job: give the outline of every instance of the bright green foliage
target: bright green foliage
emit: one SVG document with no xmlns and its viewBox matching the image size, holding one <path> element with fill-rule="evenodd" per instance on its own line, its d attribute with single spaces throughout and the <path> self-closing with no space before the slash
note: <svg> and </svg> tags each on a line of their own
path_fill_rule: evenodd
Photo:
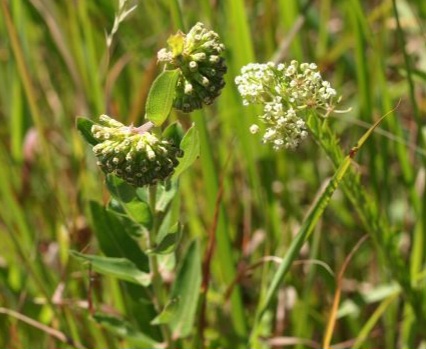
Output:
<svg viewBox="0 0 426 349">
<path fill-rule="evenodd" d="M 89 262 L 93 269 L 99 273 L 115 277 L 122 280 L 127 281 L 138 284 L 144 286 L 148 286 L 151 281 L 150 275 L 146 273 L 141 272 L 132 262 L 125 258 L 115 258 L 82 254 L 75 251 L 71 251 L 71 255 L 76 258 L 82 261 Z"/>
<path fill-rule="evenodd" d="M 161 126 L 167 118 L 170 112 L 175 97 L 177 84 L 179 76 L 179 70 L 169 70 L 161 73 L 154 81 L 147 99 L 146 115 L 147 119 L 153 122 L 157 126 Z"/>
<path fill-rule="evenodd" d="M 176 178 L 192 165 L 199 155 L 200 151 L 200 143 L 198 131 L 193 125 L 185 135 L 182 140 L 180 147 L 183 152 L 184 156 L 180 159 L 179 164 L 176 168 L 173 177 Z"/>
<path fill-rule="evenodd" d="M 218 349 L 327 348 L 330 335 L 332 348 L 424 349 L 426 342 L 426 262 L 425 135 L 424 131 L 426 67 L 426 5 L 424 0 L 349 1 L 252 0 L 202 1 L 108 1 L 0 0 L 0 168 L 0 348 L 123 349 Z M 129 136 L 154 139 L 155 157 L 168 158 L 157 146 L 173 151 L 173 168 L 158 179 L 150 178 L 130 183 L 115 170 L 126 170 L 123 164 L 103 151 L 105 128 L 114 129 L 118 146 Z M 258 80 L 260 67 L 268 67 L 281 77 L 265 82 L 260 105 L 242 95 L 238 86 L 250 86 L 242 77 Z M 290 75 L 300 75 L 308 83 L 321 76 L 312 90 L 296 88 Z M 369 237 L 353 255 L 338 283 L 343 263 L 363 236 Z M 388 112 L 361 148 L 360 137 Z M 350 111 L 344 114 L 334 113 L 338 96 L 342 96 L 337 108 Z M 140 159 L 146 160 L 151 152 L 143 146 Z M 327 323 L 334 317 L 336 323 L 329 334 Z M 99 123 L 99 115 L 115 116 Z M 140 162 L 133 176 L 144 171 Z M 303 93 L 291 100 L 287 93 Z M 291 61 L 310 62 L 302 67 Z M 333 305 L 334 295 L 340 295 L 340 301 Z"/>
<path fill-rule="evenodd" d="M 194 332 L 194 322 L 198 303 L 199 291 L 201 284 L 201 268 L 200 247 L 198 242 L 194 241 L 190 245 L 187 250 L 177 273 L 176 279 L 171 291 L 170 300 L 176 302 L 172 312 L 173 315 L 170 319 L 170 326 L 174 337 L 185 337 Z"/>
<path fill-rule="evenodd" d="M 122 338 L 126 339 L 129 343 L 138 347 L 145 348 L 154 348 L 161 344 L 151 338 L 147 335 L 137 329 L 125 320 L 105 314 L 98 313 L 93 316 L 93 318 L 96 322 L 113 333 Z"/>
</svg>

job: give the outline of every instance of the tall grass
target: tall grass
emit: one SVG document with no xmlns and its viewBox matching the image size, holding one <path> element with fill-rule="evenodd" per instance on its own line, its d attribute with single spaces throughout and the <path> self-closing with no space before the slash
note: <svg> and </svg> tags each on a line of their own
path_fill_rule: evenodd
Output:
<svg viewBox="0 0 426 349">
<path fill-rule="evenodd" d="M 95 237 L 96 227 L 90 216 L 91 200 L 103 205 L 109 198 L 100 172 L 96 169 L 95 160 L 74 127 L 77 115 L 94 119 L 104 112 L 122 121 L 141 125 L 149 86 L 161 70 L 154 58 L 170 34 L 201 21 L 219 33 L 225 43 L 228 69 L 226 89 L 212 107 L 188 116 L 174 112 L 173 118 L 188 126 L 194 121 L 200 133 L 201 157 L 182 177 L 180 185 L 181 215 L 185 228 L 177 259 L 182 257 L 192 238 L 199 239 L 203 256 L 213 230 L 217 245 L 210 263 L 211 272 L 206 300 L 205 328 L 202 335 L 205 348 L 247 348 L 250 344 L 259 348 L 321 348 L 324 336 L 330 339 L 333 348 L 424 348 L 426 344 L 426 253 L 425 154 L 424 133 L 426 62 L 426 6 L 423 0 L 363 1 L 234 0 L 230 1 L 136 1 L 137 8 L 120 24 L 109 48 L 105 41 L 112 28 L 119 2 L 107 1 L 0 0 L 0 120 L 0 234 L 0 348 L 130 348 L 132 341 L 93 321 L 93 309 L 123 318 L 140 332 L 149 330 L 158 341 L 162 333 L 150 323 L 152 309 L 130 297 L 127 285 L 89 271 L 69 257 L 69 249 L 98 255 L 101 242 Z M 313 123 L 311 137 L 295 151 L 273 152 L 247 131 L 259 111 L 243 106 L 233 81 L 243 64 L 274 60 L 315 62 L 343 97 L 342 108 L 351 107 L 350 113 L 333 115 L 324 129 Z M 290 268 L 271 291 L 271 284 L 300 227 L 307 224 L 305 217 L 318 192 L 364 132 L 381 116 L 391 111 L 353 160 L 351 168 Z M 354 247 L 366 235 L 370 237 L 355 252 Z M 341 296 L 334 313 L 333 300 L 336 294 Z M 327 323 L 336 320 L 331 333 L 327 332 Z M 178 347 L 191 347 L 191 342 L 180 341 Z"/>
</svg>

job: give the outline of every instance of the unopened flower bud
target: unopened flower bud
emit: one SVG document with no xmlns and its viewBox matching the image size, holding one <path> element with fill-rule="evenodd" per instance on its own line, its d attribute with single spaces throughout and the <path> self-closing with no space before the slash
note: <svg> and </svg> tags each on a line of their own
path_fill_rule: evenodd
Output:
<svg viewBox="0 0 426 349">
<path fill-rule="evenodd" d="M 202 23 L 198 23 L 186 34 L 179 32 L 168 40 L 169 45 L 168 49 L 161 49 L 157 54 L 158 61 L 166 63 L 166 69 L 180 69 L 180 75 L 176 89 L 176 96 L 174 102 L 174 107 L 185 112 L 190 112 L 196 109 L 202 108 L 202 104 L 211 104 L 220 93 L 225 84 L 223 77 L 227 70 L 224 59 L 221 55 L 224 50 L 224 46 L 220 41 L 218 34 L 210 30 L 206 29 Z M 193 86 L 190 94 L 188 86 Z"/>
<path fill-rule="evenodd" d="M 146 185 L 152 185 L 158 182 L 166 179 L 174 172 L 174 168 L 178 165 L 178 157 L 182 156 L 182 152 L 179 147 L 171 140 L 159 138 L 150 132 L 145 125 L 138 128 L 131 126 L 126 126 L 119 122 L 103 114 L 99 120 L 99 125 L 93 125 L 91 131 L 93 136 L 100 142 L 92 148 L 98 160 L 97 163 L 104 173 L 112 173 L 134 186 L 139 187 Z"/>
</svg>

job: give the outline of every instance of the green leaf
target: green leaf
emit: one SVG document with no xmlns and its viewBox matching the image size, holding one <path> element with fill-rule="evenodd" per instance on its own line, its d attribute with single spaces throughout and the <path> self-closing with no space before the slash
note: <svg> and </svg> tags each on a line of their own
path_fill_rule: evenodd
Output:
<svg viewBox="0 0 426 349">
<path fill-rule="evenodd" d="M 156 240 L 158 241 L 156 247 L 150 252 L 158 254 L 168 254 L 172 252 L 176 249 L 182 235 L 182 224 L 176 223 L 167 234 L 159 234 Z"/>
<path fill-rule="evenodd" d="M 157 185 L 156 202 L 156 211 L 159 212 L 165 212 L 168 206 L 175 196 L 178 188 L 178 185 L 177 180 L 170 180 L 168 181 L 167 181 L 163 184 Z"/>
<path fill-rule="evenodd" d="M 111 195 L 121 202 L 126 203 L 130 202 L 136 198 L 136 189 L 123 180 L 114 175 L 110 174 L 106 176 L 106 184 L 109 191 Z"/>
<path fill-rule="evenodd" d="M 157 184 L 156 197 L 156 212 L 165 212 L 170 203 L 175 196 L 178 188 L 178 180 L 169 179 L 163 183 Z M 147 188 L 137 188 L 136 191 L 137 198 L 141 201 L 148 202 L 149 198 L 149 194 Z"/>
<path fill-rule="evenodd" d="M 180 74 L 179 70 L 165 70 L 155 80 L 152 85 L 147 99 L 146 110 L 146 117 L 157 126 L 161 126 L 167 118 L 171 110 L 175 94 L 176 85 Z"/>
<path fill-rule="evenodd" d="M 138 269 L 134 263 L 125 258 L 116 258 L 93 255 L 87 255 L 71 250 L 70 253 L 73 257 L 83 262 L 90 262 L 94 270 L 99 273 L 137 284 L 144 286 L 149 286 L 151 282 L 151 275 Z"/>
<path fill-rule="evenodd" d="M 123 204 L 126 211 L 131 219 L 135 222 L 147 228 L 147 229 L 151 228 L 152 222 L 152 215 L 151 210 L 149 206 L 146 202 L 140 201 L 137 199 L 133 200 L 133 201 Z"/>
<path fill-rule="evenodd" d="M 183 157 L 179 159 L 179 164 L 176 168 L 174 173 L 171 179 L 177 179 L 180 174 L 181 174 L 188 168 L 193 164 L 198 157 L 200 153 L 200 141 L 199 134 L 197 130 L 194 125 L 187 131 L 187 132 L 183 138 L 180 146 L 184 153 Z"/>
<path fill-rule="evenodd" d="M 95 139 L 91 131 L 92 126 L 95 124 L 92 120 L 82 117 L 78 117 L 76 121 L 76 124 L 77 128 L 80 132 L 83 137 L 89 144 L 93 146 L 99 143 L 99 141 Z"/>
<path fill-rule="evenodd" d="M 125 214 L 133 221 L 147 228 L 150 228 L 152 223 L 152 214 L 147 202 L 141 199 L 141 198 L 137 193 L 137 189 L 128 184 L 121 179 L 113 175 L 108 175 L 106 178 L 106 183 L 109 191 L 122 207 L 115 202 L 111 204 L 111 208 L 119 214 Z"/>
<path fill-rule="evenodd" d="M 171 124 L 163 131 L 163 137 L 169 140 L 173 140 L 174 144 L 179 145 L 180 145 L 181 142 L 184 135 L 184 132 L 182 127 L 180 123 L 179 122 L 175 122 Z"/>
<path fill-rule="evenodd" d="M 145 253 L 141 250 L 137 242 L 128 235 L 129 224 L 123 224 L 122 220 L 113 212 L 108 210 L 96 202 L 92 201 L 90 204 L 91 217 L 94 230 L 101 249 L 104 254 L 109 257 L 123 257 L 128 259 L 134 263 L 140 270 L 147 272 L 149 271 L 149 263 L 148 258 Z"/>
<path fill-rule="evenodd" d="M 152 326 L 153 325 L 168 324 L 173 318 L 174 314 L 176 311 L 179 299 L 171 299 L 166 305 L 161 313 L 151 321 Z"/>
<path fill-rule="evenodd" d="M 145 334 L 140 332 L 136 329 L 129 323 L 122 319 L 109 315 L 97 313 L 98 314 L 93 315 L 93 319 L 99 324 L 109 331 L 118 336 L 127 340 L 130 344 L 140 346 L 146 348 L 157 348 L 160 343 L 157 342 L 153 339 Z"/>
<path fill-rule="evenodd" d="M 170 302 L 177 300 L 177 304 L 170 309 L 173 313 L 169 325 L 173 332 L 173 337 L 182 338 L 189 335 L 192 330 L 199 296 L 201 283 L 201 263 L 199 242 L 193 240 L 187 251 L 180 267 L 171 292 Z"/>
</svg>

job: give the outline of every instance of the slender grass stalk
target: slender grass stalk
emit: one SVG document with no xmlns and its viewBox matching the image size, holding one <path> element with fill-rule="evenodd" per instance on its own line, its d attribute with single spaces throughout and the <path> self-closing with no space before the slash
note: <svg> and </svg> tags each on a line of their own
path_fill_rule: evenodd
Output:
<svg viewBox="0 0 426 349">
<path fill-rule="evenodd" d="M 89 20 L 90 16 L 87 2 L 79 2 L 77 5 L 78 16 L 81 23 L 82 28 L 84 28 L 83 33 L 85 48 L 87 52 L 85 62 L 87 71 L 89 72 L 89 81 L 93 105 L 95 109 L 95 114 L 99 114 L 105 111 L 105 102 L 103 92 L 101 86 L 101 81 L 99 65 L 100 65 L 100 60 L 97 54 L 96 55 L 97 50 L 95 46 L 95 34 L 93 30 L 93 23 Z"/>
<path fill-rule="evenodd" d="M 152 275 L 152 284 L 154 293 L 155 305 L 157 312 L 161 313 L 165 306 L 167 301 L 161 275 L 159 269 L 158 256 L 154 252 L 149 254 L 150 271 Z M 156 211 L 156 200 L 157 186 L 151 185 L 149 188 L 149 202 L 152 213 L 153 220 L 152 227 L 149 231 L 149 244 L 148 248 L 151 249 L 154 247 L 155 241 L 158 231 L 160 224 L 158 214 Z M 167 324 L 165 325 L 160 325 L 162 333 L 167 344 L 167 348 L 173 348 L 173 343 L 170 331 Z"/>
<path fill-rule="evenodd" d="M 297 235 L 292 242 L 285 255 L 281 264 L 275 274 L 269 287 L 265 298 L 261 302 L 256 314 L 254 330 L 251 335 L 251 342 L 256 346 L 258 339 L 259 324 L 263 316 L 270 305 L 280 286 L 290 268 L 292 263 L 299 253 L 303 245 L 310 236 L 319 219 L 322 215 L 330 200 L 332 195 L 342 181 L 346 174 L 350 172 L 351 160 L 379 124 L 384 119 L 385 115 L 376 122 L 359 140 L 356 145 L 351 151 L 340 163 L 329 183 L 320 194 L 312 206 L 301 227 Z M 311 115 L 311 120 L 316 120 L 319 118 L 315 115 Z"/>
<path fill-rule="evenodd" d="M 36 99 L 35 89 L 32 82 L 31 78 L 24 56 L 16 28 L 12 20 L 7 2 L 6 0 L 1 0 L 0 4 L 11 43 L 12 49 L 16 62 L 19 74 L 28 102 L 33 120 L 38 132 L 42 150 L 45 155 L 42 159 L 44 160 L 48 175 L 52 177 L 54 172 L 53 167 L 54 162 L 52 160 L 51 150 L 45 137 L 45 129 L 39 108 Z M 51 178 L 52 182 L 53 184 L 53 179 Z"/>
<path fill-rule="evenodd" d="M 338 306 L 339 306 L 341 296 L 342 286 L 344 274 L 350 261 L 355 253 L 366 239 L 369 237 L 366 235 L 356 244 L 345 259 L 343 264 L 337 276 L 336 284 L 336 289 L 330 314 L 325 333 L 323 343 L 323 349 L 330 349 L 330 345 L 335 325 L 337 317 Z"/>
<path fill-rule="evenodd" d="M 409 276 L 406 272 L 406 267 L 401 255 L 390 235 L 391 229 L 387 221 L 380 215 L 380 211 L 376 203 L 367 193 L 361 185 L 359 177 L 353 172 L 349 171 L 342 187 L 345 194 L 351 202 L 366 228 L 370 233 L 375 244 L 379 252 L 386 262 L 393 275 L 405 291 L 406 298 L 416 315 L 417 320 L 422 324 L 424 320 L 424 315 L 422 309 L 420 296 L 416 290 L 412 288 Z M 328 127 L 311 126 L 311 130 L 314 137 L 317 142 L 327 154 L 335 167 L 337 167 L 343 157 L 343 153 L 337 145 L 333 135 Z"/>
<path fill-rule="evenodd" d="M 413 286 L 416 286 L 416 279 L 418 274 L 422 269 L 424 264 L 426 247 L 426 240 L 424 236 L 424 232 L 426 228 L 426 185 L 423 189 L 420 213 L 419 217 L 421 217 L 416 226 L 413 233 L 413 248 L 410 263 L 410 272 L 411 282 Z M 426 145 L 423 132 L 422 131 L 422 122 L 420 116 L 419 108 L 416 100 L 411 61 L 408 53 L 407 53 L 404 33 L 401 27 L 397 5 L 395 0 L 392 0 L 394 18 L 395 18 L 397 25 L 397 34 L 404 58 L 405 67 L 407 75 L 407 81 L 409 89 L 409 95 L 411 104 L 413 111 L 413 116 L 418 126 L 417 129 L 417 137 L 419 140 L 419 144 L 424 148 Z M 426 298 L 424 295 L 423 298 L 423 306 L 421 310 L 425 320 L 424 324 L 426 325 L 426 305 L 424 305 Z M 423 166 L 426 166 L 426 160 L 423 156 L 422 161 Z"/>
<path fill-rule="evenodd" d="M 368 337 L 368 335 L 384 313 L 392 303 L 396 300 L 399 295 L 399 291 L 387 297 L 383 302 L 382 302 L 369 319 L 364 325 L 359 334 L 355 342 L 351 348 L 356 349 L 361 348 L 365 341 Z"/>
<path fill-rule="evenodd" d="M 206 189 L 209 205 L 209 211 L 214 213 L 214 205 L 218 190 L 218 179 L 211 147 L 205 118 L 202 112 L 194 112 L 193 119 L 200 134 L 201 148 L 201 157 L 203 173 L 205 177 Z M 220 257 L 221 261 L 220 272 L 220 277 L 225 284 L 230 284 L 235 277 L 235 263 L 232 256 L 231 242 L 229 236 L 225 212 L 222 206 L 220 210 L 218 221 L 218 226 L 216 234 L 217 248 L 217 253 Z M 236 287 L 231 297 L 231 317 L 234 328 L 237 335 L 244 339 L 247 329 L 246 318 L 244 312 L 240 288 Z"/>
<path fill-rule="evenodd" d="M 168 0 L 169 2 L 169 6 L 175 30 L 180 30 L 186 33 L 186 29 L 185 24 L 183 18 L 182 11 L 179 4 L 179 0 Z"/>
</svg>

